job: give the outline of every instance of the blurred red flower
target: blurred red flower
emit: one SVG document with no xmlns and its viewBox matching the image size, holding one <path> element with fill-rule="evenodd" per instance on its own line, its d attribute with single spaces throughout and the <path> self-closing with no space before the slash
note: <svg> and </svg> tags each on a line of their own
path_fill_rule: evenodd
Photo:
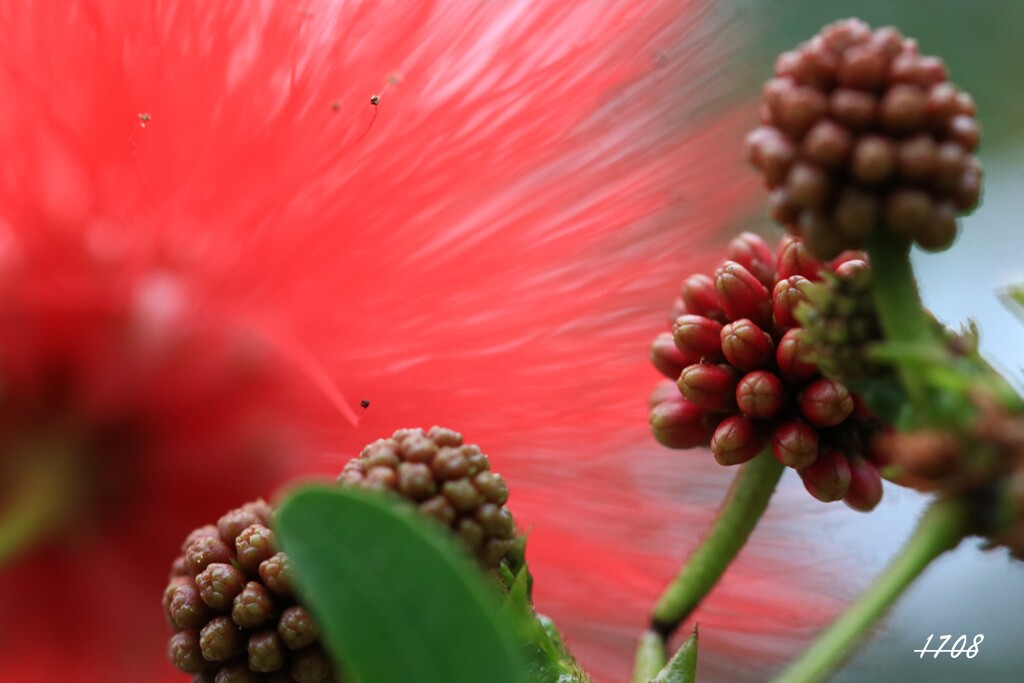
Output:
<svg viewBox="0 0 1024 683">
<path fill-rule="evenodd" d="M 241 334 L 285 365 L 257 361 L 260 387 L 284 367 L 309 395 L 254 393 L 256 405 L 301 413 L 308 456 L 278 462 L 287 471 L 334 472 L 364 444 L 399 427 L 448 424 L 485 448 L 510 482 L 516 518 L 533 526 L 530 544 L 539 608 L 565 624 L 570 644 L 599 681 L 622 680 L 651 602 L 710 517 L 725 482 L 712 468 L 661 450 L 647 434 L 644 399 L 653 377 L 646 357 L 647 339 L 661 326 L 682 275 L 707 265 L 728 236 L 717 232 L 747 206 L 738 142 L 748 111 L 718 107 L 731 96 L 722 21 L 709 3 L 421 2 L 183 2 L 82 0 L 28 4 L 0 1 L 0 145 L 0 247 L 4 247 L 2 378 L 22 376 L 32 420 L 56 421 L 52 393 L 34 393 L 55 366 L 75 391 L 61 394 L 60 410 L 93 427 L 98 416 L 146 416 L 161 447 L 88 463 L 130 494 L 91 531 L 0 572 L 0 659 L 12 681 L 182 680 L 166 661 L 159 601 L 167 567 L 184 533 L 265 486 L 278 473 L 207 455 L 211 428 L 257 421 L 234 381 L 218 395 Z M 742 583 L 765 566 L 756 551 L 701 619 L 722 629 L 767 628 L 807 607 L 783 589 L 753 594 Z M 21 429 L 21 403 L 3 419 Z M 711 635 L 709 653 L 728 645 Z"/>
</svg>

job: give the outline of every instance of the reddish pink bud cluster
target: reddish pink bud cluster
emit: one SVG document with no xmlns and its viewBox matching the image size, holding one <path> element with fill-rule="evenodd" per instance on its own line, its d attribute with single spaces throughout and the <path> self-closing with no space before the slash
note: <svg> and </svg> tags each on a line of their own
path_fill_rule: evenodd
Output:
<svg viewBox="0 0 1024 683">
<path fill-rule="evenodd" d="M 515 525 L 511 512 L 504 506 L 510 495 L 502 475 L 491 471 L 488 457 L 475 445 L 464 444 L 462 433 L 435 426 L 430 429 L 404 429 L 396 431 L 391 438 L 378 440 L 366 446 L 358 457 L 349 461 L 337 479 L 341 485 L 395 492 L 417 505 L 421 511 L 449 527 L 475 555 L 484 567 L 494 569 L 504 562 L 514 567 L 516 542 Z"/>
<path fill-rule="evenodd" d="M 194 674 L 194 683 L 220 683 L 228 681 L 278 681 L 282 683 L 330 683 L 340 679 L 332 671 L 331 659 L 319 644 L 319 631 L 309 612 L 297 602 L 293 593 L 293 574 L 288 556 L 278 551 L 275 534 L 269 527 L 272 508 L 261 500 L 225 513 L 215 525 L 208 525 L 191 532 L 182 545 L 182 554 L 176 559 L 163 601 L 166 618 L 175 631 L 167 650 L 172 663 L 183 672 Z"/>
<path fill-rule="evenodd" d="M 812 40 L 777 58 L 774 78 L 765 85 L 760 126 L 747 139 L 747 159 L 763 173 L 769 190 L 773 217 L 806 240 L 811 251 L 822 258 L 832 258 L 845 249 L 859 249 L 864 238 L 881 227 L 915 240 L 924 249 L 939 250 L 948 247 L 957 235 L 956 215 L 974 209 L 980 197 L 981 167 L 973 153 L 980 139 L 972 98 L 948 83 L 945 65 L 940 58 L 919 55 L 917 43 L 890 26 L 873 31 L 861 20 L 849 19 L 831 24 Z"/>
<path fill-rule="evenodd" d="M 821 501 L 843 500 L 857 510 L 871 510 L 883 494 L 878 468 L 862 450 L 877 423 L 845 385 L 821 376 L 793 310 L 804 299 L 803 288 L 826 273 L 867 267 L 862 255 L 851 251 L 825 265 L 815 259 L 800 239 L 784 236 L 775 255 L 759 236 L 745 232 L 728 245 L 728 259 L 718 267 L 713 278 L 696 274 L 685 280 L 671 333 L 660 334 L 650 349 L 653 363 L 660 372 L 676 382 L 677 388 L 661 386 L 652 397 L 651 424 L 655 437 L 666 446 L 683 449 L 709 445 L 719 464 L 732 465 L 748 461 L 769 445 L 780 462 L 799 471 L 807 490 Z"/>
</svg>

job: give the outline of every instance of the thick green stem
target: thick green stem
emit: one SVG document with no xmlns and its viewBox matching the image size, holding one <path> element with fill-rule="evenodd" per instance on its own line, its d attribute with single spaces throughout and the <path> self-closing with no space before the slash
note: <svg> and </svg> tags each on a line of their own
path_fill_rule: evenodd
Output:
<svg viewBox="0 0 1024 683">
<path fill-rule="evenodd" d="M 945 552 L 956 547 L 969 531 L 969 507 L 960 500 L 938 500 L 926 511 L 917 528 L 900 553 L 870 588 L 801 655 L 774 683 L 811 683 L 824 680 L 852 655 L 856 646 L 868 631 L 930 563 Z"/>
<path fill-rule="evenodd" d="M 672 583 L 661 596 L 653 612 L 652 627 L 666 639 L 707 595 L 745 544 L 767 507 L 784 469 L 769 448 L 743 466 L 735 479 L 711 529 Z"/>
<path fill-rule="evenodd" d="M 666 666 L 668 659 L 665 643 L 660 634 L 651 630 L 646 630 L 641 635 L 637 645 L 636 658 L 632 680 L 632 683 L 648 683 L 657 676 L 660 671 Z"/>
<path fill-rule="evenodd" d="M 936 337 L 934 325 L 923 308 L 910 259 L 910 241 L 883 231 L 867 241 L 866 248 L 870 259 L 875 303 L 879 319 L 886 341 L 901 345 L 927 347 L 931 341 L 942 351 L 940 341 Z M 901 381 L 914 408 L 927 420 L 934 416 L 933 397 L 928 390 L 927 379 L 919 365 L 901 364 L 898 369 Z"/>
</svg>

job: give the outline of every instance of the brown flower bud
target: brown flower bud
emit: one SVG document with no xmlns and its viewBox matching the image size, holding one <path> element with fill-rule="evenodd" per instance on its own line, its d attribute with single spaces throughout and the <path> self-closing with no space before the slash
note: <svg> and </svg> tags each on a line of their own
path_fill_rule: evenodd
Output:
<svg viewBox="0 0 1024 683">
<path fill-rule="evenodd" d="M 727 466 L 743 463 L 753 458 L 764 448 L 765 438 L 754 421 L 744 416 L 735 415 L 727 418 L 720 423 L 711 440 L 710 446 L 711 450 L 719 464 Z"/>
<path fill-rule="evenodd" d="M 818 431 L 801 420 L 790 420 L 777 427 L 774 432 L 772 439 L 772 449 L 777 459 L 783 464 L 797 470 L 807 467 L 817 459 L 819 450 Z"/>
</svg>

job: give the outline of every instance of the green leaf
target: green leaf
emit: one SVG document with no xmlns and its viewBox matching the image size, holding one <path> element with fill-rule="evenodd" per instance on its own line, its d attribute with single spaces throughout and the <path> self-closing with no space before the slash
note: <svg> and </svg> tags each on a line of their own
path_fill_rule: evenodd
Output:
<svg viewBox="0 0 1024 683">
<path fill-rule="evenodd" d="M 695 626 L 692 635 L 680 648 L 665 668 L 650 683 L 695 683 L 696 675 L 698 636 L 697 627 Z"/>
<path fill-rule="evenodd" d="M 589 683 L 589 679 L 566 648 L 554 624 L 550 619 L 536 613 L 528 598 L 532 580 L 528 568 L 524 566 L 516 576 L 511 586 L 501 611 L 517 625 L 517 634 L 528 663 L 531 680 L 540 683 Z"/>
<path fill-rule="evenodd" d="M 370 491 L 313 486 L 296 490 L 279 509 L 274 523 L 283 547 L 293 561 L 303 601 L 318 621 L 323 643 L 352 679 L 367 683 L 414 681 L 421 683 L 525 683 L 527 679 L 511 625 L 501 617 L 497 595 L 488 588 L 479 569 L 445 532 L 412 508 Z"/>
</svg>

